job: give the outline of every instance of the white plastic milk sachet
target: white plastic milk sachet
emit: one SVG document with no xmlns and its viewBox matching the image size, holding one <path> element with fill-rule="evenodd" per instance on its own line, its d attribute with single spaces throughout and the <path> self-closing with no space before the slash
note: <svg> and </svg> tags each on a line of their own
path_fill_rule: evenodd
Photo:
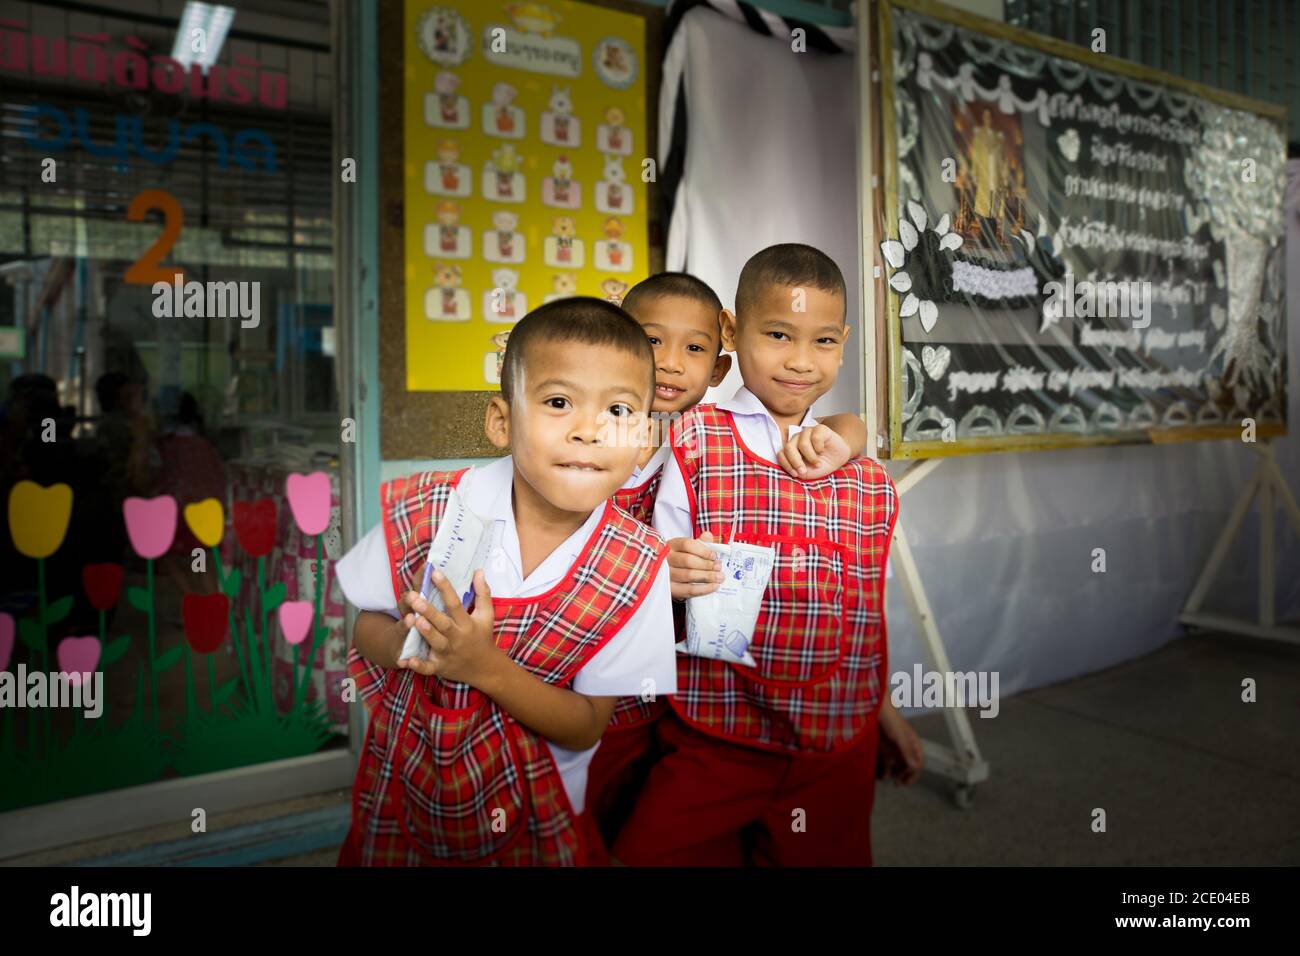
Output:
<svg viewBox="0 0 1300 956">
<path fill-rule="evenodd" d="M 702 542 L 721 556 L 724 578 L 718 589 L 709 594 L 689 598 L 686 603 L 686 640 L 676 645 L 679 652 L 707 658 L 724 660 L 752 667 L 757 665 L 748 650 L 762 603 L 763 595 L 773 567 L 775 556 L 773 548 L 740 542 L 726 543 Z"/>
<path fill-rule="evenodd" d="M 462 595 L 462 605 L 468 607 L 473 597 L 473 573 L 485 565 L 490 543 L 489 525 L 464 506 L 454 487 L 446 503 L 442 518 L 431 545 L 420 592 L 431 604 L 445 613 L 447 609 L 440 593 L 432 581 L 432 572 L 436 569 L 445 574 L 455 592 Z M 412 657 L 424 660 L 428 658 L 428 644 L 415 627 L 409 630 L 398 659 Z"/>
</svg>

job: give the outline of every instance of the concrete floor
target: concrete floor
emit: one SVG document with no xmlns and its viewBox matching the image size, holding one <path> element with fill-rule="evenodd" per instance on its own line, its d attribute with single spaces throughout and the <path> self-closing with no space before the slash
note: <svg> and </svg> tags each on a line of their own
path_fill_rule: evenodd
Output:
<svg viewBox="0 0 1300 956">
<path fill-rule="evenodd" d="M 928 776 L 911 788 L 880 787 L 873 824 L 877 865 L 1294 865 L 1300 863 L 1300 648 L 1253 639 L 1201 635 L 1181 639 L 1144 658 L 1084 678 L 1006 699 L 996 719 L 972 718 L 977 741 L 991 767 L 989 780 L 978 787 L 971 809 L 957 809 L 944 782 Z M 5 862 L 41 865 L 79 861 L 185 838 L 189 829 L 181 823 Z M 209 834 L 240 827 L 255 832 L 269 819 L 295 814 L 345 813 L 346 791 L 210 818 Z M 333 866 L 337 850 L 331 846 L 277 857 L 262 865 Z M 934 713 L 914 722 L 922 735 L 943 741 L 943 716 Z M 1256 681 L 1257 703 L 1241 702 L 1241 681 L 1248 676 Z M 1092 832 L 1093 808 L 1106 810 L 1106 833 Z"/>
<path fill-rule="evenodd" d="M 1199 635 L 1181 639 L 1144 658 L 1093 675 L 1004 700 L 996 719 L 972 718 L 976 737 L 991 770 L 969 810 L 957 810 L 946 788 L 930 777 L 908 790 L 885 785 L 878 792 L 872 832 L 877 865 L 1294 865 L 1300 862 L 1300 648 L 1256 639 Z M 934 714 L 915 721 L 922 735 L 942 739 L 943 717 Z M 1243 704 L 1241 683 L 1248 676 L 1256 681 L 1257 703 Z M 1106 810 L 1106 833 L 1092 832 L 1092 809 Z"/>
</svg>

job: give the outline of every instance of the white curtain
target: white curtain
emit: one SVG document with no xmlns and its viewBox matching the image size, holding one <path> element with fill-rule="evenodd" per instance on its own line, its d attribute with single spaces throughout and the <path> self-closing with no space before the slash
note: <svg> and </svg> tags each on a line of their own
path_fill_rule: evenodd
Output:
<svg viewBox="0 0 1300 956">
<path fill-rule="evenodd" d="M 954 669 L 1000 671 L 1000 691 L 1007 694 L 1087 673 L 1145 654 L 1183 633 L 1176 618 L 1256 458 L 1241 442 L 1218 442 L 973 456 L 945 461 L 901 502 L 903 520 Z M 681 66 L 688 120 L 686 161 L 669 235 L 668 268 L 685 268 L 710 283 L 730 308 L 740 267 L 753 252 L 777 241 L 805 241 L 830 253 L 846 274 L 851 318 L 857 314 L 856 99 L 853 56 L 791 52 L 789 40 L 768 37 L 702 8 L 686 15 L 664 71 L 666 85 Z M 1254 617 L 1257 588 L 1257 521 L 1252 514 L 1204 609 Z M 1292 429 L 1300 427 L 1296 359 L 1300 351 L 1300 190 L 1291 188 L 1288 213 L 1289 415 Z M 1279 510 L 1276 517 L 1278 611 L 1280 620 L 1300 614 L 1300 544 Z M 907 669 L 924 658 L 895 579 L 888 586 L 891 670 Z M 855 358 L 847 356 L 837 385 L 816 408 L 817 413 L 859 409 L 859 372 Z M 1290 437 L 1275 442 L 1278 459 L 1294 493 L 1300 496 L 1300 440 Z M 660 141 L 667 144 L 673 98 L 664 91 Z M 1095 548 L 1105 548 L 1106 573 L 1091 571 Z M 716 393 L 729 395 L 740 382 L 734 369 Z M 864 341 L 860 326 L 849 338 L 854 357 Z"/>
</svg>

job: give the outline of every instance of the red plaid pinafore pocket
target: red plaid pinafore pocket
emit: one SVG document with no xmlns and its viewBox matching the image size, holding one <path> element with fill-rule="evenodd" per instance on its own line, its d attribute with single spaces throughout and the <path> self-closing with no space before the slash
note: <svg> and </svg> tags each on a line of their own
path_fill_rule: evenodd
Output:
<svg viewBox="0 0 1300 956">
<path fill-rule="evenodd" d="M 773 571 L 765 591 L 752 643 L 748 646 L 757 666 L 752 679 L 775 684 L 810 685 L 825 681 L 839 668 L 844 649 L 845 577 L 844 547 L 828 540 L 794 535 L 769 535 L 757 530 L 747 533 L 738 529 L 736 539 L 770 547 L 775 551 Z"/>
<path fill-rule="evenodd" d="M 439 684 L 449 691 L 451 686 L 432 677 L 416 693 L 417 706 L 409 708 L 401 728 L 393 761 L 395 782 L 398 788 L 397 817 L 405 836 L 430 860 L 458 863 L 485 862 L 503 854 L 527 834 L 530 809 L 528 782 L 521 757 L 520 726 L 476 691 L 465 696 L 474 701 L 467 706 L 439 707 L 424 701 L 438 694 Z"/>
</svg>

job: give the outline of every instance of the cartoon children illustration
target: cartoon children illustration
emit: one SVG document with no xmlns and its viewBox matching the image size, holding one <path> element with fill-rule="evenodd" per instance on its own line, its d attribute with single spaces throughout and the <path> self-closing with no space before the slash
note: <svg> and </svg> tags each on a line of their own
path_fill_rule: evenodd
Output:
<svg viewBox="0 0 1300 956">
<path fill-rule="evenodd" d="M 493 136 L 516 139 L 525 135 L 523 110 L 513 104 L 517 94 L 516 88 L 507 82 L 498 82 L 493 86 L 491 102 L 483 105 L 483 124 L 484 132 Z"/>
<path fill-rule="evenodd" d="M 580 121 L 572 115 L 573 106 L 570 88 L 555 85 L 549 101 L 549 109 L 542 114 L 541 127 L 541 139 L 551 145 L 577 147 L 581 140 Z"/>
<path fill-rule="evenodd" d="M 569 194 L 572 183 L 572 165 L 566 156 L 562 154 L 557 159 L 553 167 L 556 202 L 565 203 L 569 202 Z"/>
<path fill-rule="evenodd" d="M 609 154 L 605 156 L 604 180 L 596 185 L 596 204 L 599 211 L 607 213 L 631 214 L 632 210 L 632 191 L 627 187 L 621 158 L 617 155 Z"/>
<path fill-rule="evenodd" d="M 519 220 L 518 214 L 504 210 L 498 210 L 492 214 L 493 228 L 483 233 L 483 257 L 490 262 L 521 262 L 524 258 L 524 244 L 522 235 L 516 231 Z"/>
<path fill-rule="evenodd" d="M 602 49 L 602 64 L 607 72 L 612 75 L 621 76 L 627 73 L 629 68 L 622 47 L 616 43 L 605 43 Z"/>
<path fill-rule="evenodd" d="M 560 154 L 552 165 L 552 176 L 545 178 L 543 182 L 543 204 L 563 208 L 577 208 L 581 202 L 581 185 L 572 179 L 573 171 L 572 163 L 566 154 Z"/>
<path fill-rule="evenodd" d="M 553 218 L 552 235 L 546 238 L 544 244 L 544 260 L 548 265 L 566 268 L 581 268 L 584 262 L 584 252 L 582 240 L 576 238 L 576 224 L 574 218 L 567 216 Z"/>
<path fill-rule="evenodd" d="M 439 251 L 444 254 L 455 254 L 458 248 L 459 218 L 460 213 L 458 203 L 449 200 L 438 203 L 436 214 L 439 225 Z"/>
<path fill-rule="evenodd" d="M 602 229 L 606 238 L 596 244 L 596 268 L 611 271 L 631 271 L 631 245 L 622 241 L 624 226 L 620 219 L 611 216 L 604 221 Z"/>
<path fill-rule="evenodd" d="M 544 304 L 560 299 L 570 297 L 576 294 L 577 283 L 575 274 L 567 272 L 553 274 L 553 291 L 544 296 Z"/>
<path fill-rule="evenodd" d="M 493 152 L 490 159 L 485 163 L 483 177 L 483 193 L 489 199 L 508 202 L 521 202 L 525 200 L 525 183 L 521 170 L 524 159 L 515 152 L 513 144 L 506 143 Z"/>
<path fill-rule="evenodd" d="M 493 360 L 495 367 L 485 367 L 485 377 L 490 384 L 499 384 L 501 380 L 501 374 L 507 345 L 511 330 L 507 329 L 496 333 L 490 337 L 490 342 L 494 348 L 494 353 L 489 353 L 488 358 Z"/>
<path fill-rule="evenodd" d="M 469 257 L 471 253 L 470 231 L 467 227 L 460 224 L 460 206 L 455 200 L 441 200 L 434 209 L 436 222 L 425 225 L 424 246 L 425 254 L 431 257 L 454 258 L 460 259 Z"/>
<path fill-rule="evenodd" d="M 616 304 L 621 304 L 622 299 L 628 288 L 628 284 L 620 280 L 612 278 L 607 278 L 601 285 L 601 289 L 605 294 L 606 299 Z"/>
<path fill-rule="evenodd" d="M 460 187 L 459 145 L 453 140 L 447 139 L 439 143 L 438 152 L 442 188 L 448 192 L 457 192 Z"/>
<path fill-rule="evenodd" d="M 468 100 L 457 92 L 461 82 L 459 76 L 450 70 L 441 70 L 435 75 L 434 92 L 425 96 L 425 124 L 436 127 L 465 128 L 469 122 Z"/>
<path fill-rule="evenodd" d="M 452 321 L 461 321 L 470 319 L 469 294 L 460 288 L 461 278 L 461 271 L 458 266 L 447 263 L 437 263 L 434 268 L 434 287 L 426 291 L 425 308 L 426 317 L 433 320 Z"/>
<path fill-rule="evenodd" d="M 598 126 L 597 135 L 597 149 L 604 153 L 612 153 L 622 155 L 630 154 L 632 147 L 632 140 L 631 131 L 624 126 L 625 115 L 622 109 L 616 106 L 611 106 L 606 110 L 604 117 L 606 122 Z"/>
<path fill-rule="evenodd" d="M 484 315 L 487 320 L 493 322 L 515 322 L 528 312 L 526 296 L 517 289 L 519 274 L 512 269 L 497 269 L 492 272 L 493 288 L 486 292 L 484 298 Z"/>
</svg>

